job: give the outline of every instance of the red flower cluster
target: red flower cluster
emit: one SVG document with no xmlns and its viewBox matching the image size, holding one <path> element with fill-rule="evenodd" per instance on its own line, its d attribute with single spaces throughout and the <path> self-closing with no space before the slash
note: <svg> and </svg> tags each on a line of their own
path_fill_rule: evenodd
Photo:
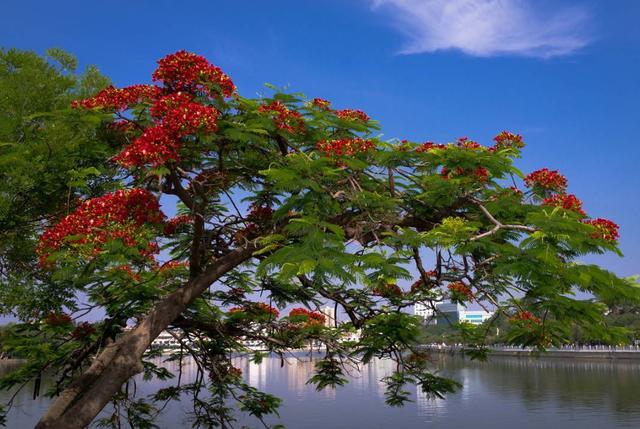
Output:
<svg viewBox="0 0 640 429">
<path fill-rule="evenodd" d="M 133 247 L 137 245 L 136 235 L 144 224 L 160 225 L 163 221 L 164 216 L 155 197 L 148 191 L 140 189 L 120 190 L 86 201 L 72 213 L 64 218 L 56 225 L 46 230 L 41 237 L 37 250 L 43 264 L 52 252 L 58 250 L 65 244 L 92 244 L 95 252 L 99 252 L 103 244 L 114 239 L 120 239 L 128 246 Z"/>
<path fill-rule="evenodd" d="M 487 169 L 479 166 L 480 167 L 475 168 L 474 175 L 479 181 L 483 182 L 487 182 L 489 179 L 489 173 Z"/>
<path fill-rule="evenodd" d="M 330 110 L 331 102 L 327 100 L 320 98 L 315 98 L 311 101 L 312 105 L 322 110 L 326 110 L 326 111 Z"/>
<path fill-rule="evenodd" d="M 366 113 L 360 110 L 352 109 L 345 109 L 336 111 L 337 118 L 354 121 L 369 122 L 370 118 Z"/>
<path fill-rule="evenodd" d="M 256 221 L 266 221 L 272 218 L 273 213 L 273 209 L 269 206 L 259 205 L 254 203 L 250 206 L 250 210 L 247 216 L 249 220 Z"/>
<path fill-rule="evenodd" d="M 231 96 L 236 89 L 229 77 L 203 57 L 183 51 L 179 51 L 159 60 L 159 68 L 153 73 L 153 80 L 164 82 L 164 88 L 150 85 L 137 85 L 121 89 L 109 87 L 101 91 L 94 97 L 74 103 L 75 107 L 93 108 L 98 107 L 114 110 L 125 110 L 134 105 L 143 102 L 154 103 L 149 110 L 155 122 L 140 135 L 122 152 L 113 159 L 128 168 L 147 165 L 156 166 L 179 160 L 179 152 L 183 145 L 183 137 L 199 132 L 212 133 L 217 132 L 217 120 L 219 113 L 216 108 L 195 101 L 195 96 Z M 133 131 L 127 122 L 121 122 L 123 131 Z"/>
<path fill-rule="evenodd" d="M 163 231 L 164 235 L 170 235 L 174 234 L 179 226 L 183 224 L 187 224 L 191 222 L 192 218 L 190 215 L 180 215 L 175 217 L 168 220 L 165 224 Z"/>
<path fill-rule="evenodd" d="M 162 127 L 179 137 L 186 134 L 191 134 L 201 130 L 211 133 L 217 131 L 217 125 L 216 123 L 219 112 L 213 107 L 204 105 L 193 101 L 192 97 L 182 92 L 178 92 L 161 98 L 151 107 L 151 113 L 156 119 L 160 119 Z"/>
<path fill-rule="evenodd" d="M 566 210 L 574 211 L 583 216 L 586 216 L 586 214 L 582 208 L 582 203 L 575 195 L 571 194 L 557 194 L 543 200 L 542 205 L 553 206 L 560 207 Z"/>
<path fill-rule="evenodd" d="M 432 149 L 445 149 L 447 145 L 441 144 L 435 144 L 434 142 L 428 141 L 415 148 L 417 149 L 414 150 L 418 153 L 426 152 Z"/>
<path fill-rule="evenodd" d="M 289 313 L 289 318 L 300 318 L 304 317 L 307 326 L 314 325 L 320 325 L 324 324 L 325 320 L 325 316 L 323 314 L 316 312 L 303 308 L 293 308 Z"/>
<path fill-rule="evenodd" d="M 451 293 L 451 297 L 452 301 L 469 301 L 473 300 L 474 296 L 473 292 L 468 286 L 461 282 L 453 282 L 455 283 L 450 283 L 447 287 Z"/>
<path fill-rule="evenodd" d="M 511 321 L 518 322 L 524 322 L 528 324 L 538 325 L 541 323 L 541 319 L 532 314 L 530 311 L 521 311 L 511 318 Z"/>
<path fill-rule="evenodd" d="M 136 167 L 140 167 L 148 164 L 154 166 L 162 165 L 168 162 L 179 160 L 179 150 L 182 146 L 175 136 L 166 129 L 160 126 L 156 126 L 147 129 L 131 144 L 125 148 L 126 149 L 112 159 L 126 168 Z"/>
<path fill-rule="evenodd" d="M 154 81 L 161 81 L 170 91 L 185 91 L 193 93 L 203 93 L 210 96 L 214 96 L 219 93 L 226 97 L 230 97 L 235 91 L 235 86 L 229 77 L 218 67 L 213 65 L 202 56 L 201 56 L 181 50 L 173 54 L 170 54 L 158 61 L 159 66 L 153 74 L 152 77 Z M 211 93 L 212 85 L 215 92 Z"/>
<path fill-rule="evenodd" d="M 176 261 L 172 260 L 165 263 L 160 266 L 158 270 L 161 273 L 167 273 L 174 270 L 180 270 L 186 268 L 188 268 L 189 264 L 188 262 L 184 261 Z"/>
<path fill-rule="evenodd" d="M 75 327 L 71 334 L 71 337 L 76 340 L 82 340 L 96 333 L 96 329 L 90 322 L 84 322 Z"/>
<path fill-rule="evenodd" d="M 601 218 L 592 219 L 583 221 L 583 223 L 588 224 L 596 228 L 596 231 L 592 234 L 592 238 L 601 239 L 609 241 L 617 241 L 619 238 L 619 226 L 615 223 L 607 219 Z"/>
<path fill-rule="evenodd" d="M 425 283 L 422 278 L 420 278 L 414 282 L 411 286 L 411 290 L 410 288 L 411 293 L 416 293 L 422 290 L 423 289 L 430 289 L 431 286 Z M 426 271 L 426 275 L 429 277 L 436 278 L 438 273 L 434 270 Z"/>
<path fill-rule="evenodd" d="M 359 138 L 354 138 L 352 139 L 346 139 L 328 140 L 330 141 L 323 140 L 317 143 L 316 147 L 320 150 L 324 152 L 326 156 L 352 156 L 358 153 L 365 153 L 375 148 L 375 143 L 371 140 Z"/>
<path fill-rule="evenodd" d="M 255 311 L 260 312 L 267 313 L 276 318 L 279 316 L 279 311 L 275 308 L 274 307 L 262 302 L 256 302 L 258 303 L 253 303 L 251 308 Z"/>
<path fill-rule="evenodd" d="M 464 169 L 459 167 L 452 172 L 446 167 L 442 167 L 440 174 L 442 178 L 447 179 L 453 177 L 457 177 L 464 176 L 469 174 L 469 170 Z M 487 182 L 489 178 L 489 173 L 487 169 L 479 166 L 472 172 L 472 176 L 477 180 L 481 182 Z"/>
<path fill-rule="evenodd" d="M 303 133 L 305 130 L 305 123 L 302 115 L 298 112 L 290 109 L 280 101 L 276 100 L 268 104 L 262 105 L 258 110 L 261 112 L 267 112 L 274 115 L 274 123 L 277 128 L 290 133 Z"/>
<path fill-rule="evenodd" d="M 237 243 L 242 243 L 246 240 L 257 235 L 260 232 L 262 224 L 268 223 L 272 216 L 274 210 L 268 206 L 257 205 L 255 203 L 250 206 L 250 210 L 246 217 L 250 221 L 245 228 L 236 232 L 234 239 Z"/>
<path fill-rule="evenodd" d="M 547 190 L 562 193 L 567 189 L 567 181 L 565 177 L 560 174 L 557 170 L 551 170 L 544 168 L 533 172 L 526 176 L 524 180 L 526 186 L 532 188 L 539 188 L 543 190 Z"/>
<path fill-rule="evenodd" d="M 56 326 L 64 326 L 69 325 L 73 322 L 71 317 L 64 313 L 49 313 L 44 320 L 46 324 L 53 327 Z"/>
<path fill-rule="evenodd" d="M 160 119 L 173 109 L 191 102 L 193 101 L 193 96 L 185 92 L 178 92 L 165 95 L 157 99 L 150 109 L 151 116 L 156 119 Z"/>
<path fill-rule="evenodd" d="M 252 303 L 244 307 L 234 307 L 228 310 L 227 314 L 231 315 L 241 313 L 253 314 L 255 316 L 263 316 L 267 315 L 270 317 L 277 318 L 279 315 L 279 311 L 275 308 L 265 303 L 261 302 L 255 302 L 257 303 Z"/>
<path fill-rule="evenodd" d="M 141 278 L 139 274 L 135 273 L 130 265 L 122 265 L 115 267 L 115 270 L 124 273 L 129 277 L 135 281 L 138 282 L 142 279 Z"/>
<path fill-rule="evenodd" d="M 230 366 L 228 370 L 228 374 L 233 377 L 241 377 L 242 375 L 242 370 L 239 368 L 232 366 Z"/>
<path fill-rule="evenodd" d="M 515 148 L 522 148 L 525 146 L 521 135 L 511 133 L 507 131 L 503 131 L 492 139 L 495 141 L 494 149 Z"/>
<path fill-rule="evenodd" d="M 120 89 L 110 86 L 100 91 L 96 96 L 83 100 L 72 102 L 72 107 L 77 108 L 81 107 L 86 109 L 97 108 L 101 108 L 109 110 L 118 111 L 126 110 L 131 106 L 143 102 L 149 102 L 154 100 L 161 95 L 162 89 L 159 87 L 151 85 L 134 85 Z"/>
<path fill-rule="evenodd" d="M 524 194 L 523 193 L 521 190 L 514 186 L 510 186 L 508 189 L 514 196 L 520 197 Z"/>
<path fill-rule="evenodd" d="M 122 152 L 113 159 L 125 167 L 143 166 L 149 164 L 155 166 L 165 164 L 166 162 L 179 160 L 179 151 L 183 144 L 181 139 L 187 135 L 202 131 L 213 134 L 217 129 L 216 123 L 219 112 L 213 107 L 194 102 L 192 97 L 183 92 L 180 92 L 161 97 L 151 108 L 151 114 L 156 120 L 155 126 L 146 129 L 143 134 L 139 137 Z"/>
<path fill-rule="evenodd" d="M 400 297 L 403 295 L 402 289 L 396 284 L 389 283 L 373 288 L 373 293 L 375 296 L 379 296 L 387 298 Z"/>
<path fill-rule="evenodd" d="M 471 140 L 466 137 L 459 137 L 457 141 L 457 146 L 462 148 L 471 149 L 479 149 L 484 148 L 484 147 L 475 141 Z"/>
</svg>

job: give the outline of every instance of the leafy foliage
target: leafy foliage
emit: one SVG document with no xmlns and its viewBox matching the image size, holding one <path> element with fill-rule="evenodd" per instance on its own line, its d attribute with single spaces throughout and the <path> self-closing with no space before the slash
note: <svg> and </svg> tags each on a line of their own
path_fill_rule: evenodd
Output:
<svg viewBox="0 0 640 429">
<path fill-rule="evenodd" d="M 45 316 L 48 312 L 58 310 L 64 305 L 73 305 L 73 292 L 52 281 L 50 273 L 41 272 L 36 265 L 37 259 L 34 251 L 44 224 L 53 222 L 73 210 L 80 198 L 99 195 L 112 186 L 114 170 L 104 163 L 120 143 L 103 121 L 104 115 L 80 114 L 70 109 L 71 100 L 89 96 L 108 84 L 108 79 L 102 76 L 95 67 L 88 67 L 84 72 L 76 74 L 76 58 L 59 49 L 51 49 L 44 58 L 32 52 L 0 49 L 0 168 L 0 277 L 0 313 L 14 313 L 24 318 Z"/>
</svg>

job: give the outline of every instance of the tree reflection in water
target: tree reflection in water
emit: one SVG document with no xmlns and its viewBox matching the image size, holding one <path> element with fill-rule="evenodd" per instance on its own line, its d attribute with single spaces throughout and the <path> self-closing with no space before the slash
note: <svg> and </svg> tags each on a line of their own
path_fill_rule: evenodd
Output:
<svg viewBox="0 0 640 429">
<path fill-rule="evenodd" d="M 384 386 L 379 380 L 393 370 L 393 362 L 379 359 L 349 374 L 350 384 L 337 389 L 318 392 L 306 383 L 313 373 L 315 358 L 303 353 L 283 362 L 277 357 L 266 358 L 260 365 L 241 357 L 235 359 L 234 365 L 242 370 L 245 378 L 252 386 L 277 395 L 284 399 L 281 422 L 290 428 L 358 427 L 365 424 L 372 428 L 394 427 L 399 428 L 446 428 L 472 426 L 476 429 L 514 426 L 519 429 L 545 427 L 581 428 L 603 427 L 640 427 L 640 400 L 636 392 L 640 389 L 640 363 L 635 361 L 604 361 L 550 358 L 534 359 L 503 357 L 492 357 L 489 362 L 477 362 L 454 357 L 435 355 L 433 365 L 446 375 L 463 383 L 462 391 L 445 399 L 430 399 L 418 391 L 414 396 L 415 402 L 403 408 L 389 408 L 384 405 Z M 32 391 L 25 389 L 16 396 L 16 407 L 10 414 L 9 427 L 31 427 L 49 403 L 47 398 L 31 399 Z M 186 398 L 183 402 L 170 404 L 163 414 L 160 427 L 187 427 L 184 419 L 190 405 Z M 139 377 L 137 381 L 139 395 L 146 395 L 170 384 L 154 380 L 143 383 Z M 182 382 L 187 383 L 195 379 L 197 368 L 192 360 L 184 360 Z M 0 375 L 15 367 L 16 363 L 0 362 Z M 241 424 L 257 428 L 257 423 L 250 419 L 239 419 Z M 165 363 L 170 370 L 177 371 L 178 362 Z M 0 399 L 3 403 L 9 398 L 6 392 L 0 392 Z M 52 380 L 44 380 L 45 390 Z"/>
</svg>

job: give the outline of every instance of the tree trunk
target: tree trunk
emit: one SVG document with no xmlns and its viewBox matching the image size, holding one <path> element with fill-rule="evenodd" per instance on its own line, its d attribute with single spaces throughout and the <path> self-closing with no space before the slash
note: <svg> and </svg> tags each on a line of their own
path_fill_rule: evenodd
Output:
<svg viewBox="0 0 640 429">
<path fill-rule="evenodd" d="M 237 249 L 216 261 L 201 274 L 192 280 L 183 287 L 160 300 L 143 320 L 132 330 L 124 334 L 113 343 L 109 345 L 95 358 L 90 367 L 57 397 L 35 427 L 37 429 L 84 428 L 89 425 L 127 380 L 143 370 L 141 358 L 153 340 L 183 312 L 193 300 L 199 296 L 216 280 L 248 259 L 257 248 L 254 244 L 246 247 Z"/>
</svg>

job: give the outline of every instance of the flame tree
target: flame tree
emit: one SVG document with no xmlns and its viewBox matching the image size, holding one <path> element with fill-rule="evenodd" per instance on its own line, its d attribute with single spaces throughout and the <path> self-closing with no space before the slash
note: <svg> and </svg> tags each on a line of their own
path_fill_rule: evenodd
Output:
<svg viewBox="0 0 640 429">
<path fill-rule="evenodd" d="M 442 297 L 491 309 L 510 320 L 510 342 L 543 348 L 564 343 L 575 325 L 604 340 L 618 341 L 623 333 L 606 325 L 601 304 L 576 298 L 577 291 L 636 301 L 637 289 L 600 267 L 579 262 L 582 255 L 617 251 L 618 226 L 609 220 L 590 217 L 559 172 L 545 168 L 525 175 L 513 166 L 524 145 L 521 135 L 501 131 L 488 146 L 463 137 L 450 143 L 383 141 L 376 137 L 379 124 L 359 109 L 335 109 L 328 100 L 274 91 L 271 97 L 252 99 L 240 96 L 229 76 L 200 56 L 180 50 L 158 61 L 152 84 L 104 89 L 93 97 L 74 102 L 74 111 L 101 116 L 124 143 L 110 162 L 122 172 L 119 189 L 79 203 L 74 211 L 45 226 L 37 250 L 41 271 L 53 274 L 61 294 L 80 297 L 104 315 L 103 320 L 79 323 L 80 310 L 62 307 L 24 325 L 8 345 L 30 356 L 26 365 L 3 381 L 4 387 L 22 384 L 45 371 L 55 374 L 52 405 L 41 418 L 38 428 L 80 428 L 89 424 L 111 401 L 114 412 L 101 423 L 116 425 L 122 418 L 139 427 L 152 424 L 163 402 L 192 397 L 191 421 L 198 427 L 233 426 L 235 407 L 260 419 L 277 411 L 280 400 L 246 384 L 231 358 L 245 352 L 258 362 L 268 352 L 284 355 L 313 339 L 327 348 L 310 381 L 320 389 L 346 384 L 345 368 L 379 358 L 394 359 L 396 370 L 382 380 L 387 386 L 387 403 L 397 406 L 410 399 L 404 385 L 415 384 L 427 394 L 439 398 L 459 387 L 455 381 L 437 376 L 428 370 L 428 355 L 418 349 L 419 321 L 405 310 L 418 301 L 430 305 Z M 178 328 L 183 345 L 174 358 L 193 357 L 200 376 L 188 385 L 177 381 L 148 398 L 130 397 L 126 387 L 136 373 L 170 380 L 174 375 L 153 364 L 151 342 L 166 328 Z M 471 356 L 483 357 L 486 330 L 460 326 Z M 329 302 L 345 320 L 328 327 L 318 308 Z M 265 350 L 246 350 L 241 340 L 259 340 Z M 346 334 L 357 329 L 362 333 L 357 341 L 342 341 Z M 297 307 L 284 316 L 279 312 L 289 306 Z M 128 322 L 136 327 L 123 331 Z"/>
</svg>

